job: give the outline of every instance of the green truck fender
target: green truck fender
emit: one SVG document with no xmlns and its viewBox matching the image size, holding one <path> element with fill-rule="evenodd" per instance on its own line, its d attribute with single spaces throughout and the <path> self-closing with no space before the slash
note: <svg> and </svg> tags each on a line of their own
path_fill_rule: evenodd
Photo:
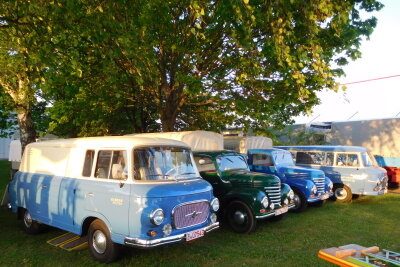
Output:
<svg viewBox="0 0 400 267">
<path fill-rule="evenodd" d="M 228 192 L 221 200 L 224 208 L 231 202 L 235 200 L 239 200 L 245 203 L 249 206 L 252 211 L 254 216 L 258 215 L 260 214 L 260 210 L 263 209 L 261 202 L 263 198 L 267 196 L 266 193 L 258 189 L 254 188 L 234 188 Z M 290 191 L 290 186 L 289 189 Z"/>
</svg>

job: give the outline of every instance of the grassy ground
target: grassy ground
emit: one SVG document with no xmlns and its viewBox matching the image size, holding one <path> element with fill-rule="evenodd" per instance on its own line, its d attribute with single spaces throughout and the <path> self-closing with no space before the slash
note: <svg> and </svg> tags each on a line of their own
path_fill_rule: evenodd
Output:
<svg viewBox="0 0 400 267">
<path fill-rule="evenodd" d="M 350 204 L 340 204 L 330 201 L 322 208 L 312 207 L 300 214 L 288 214 L 282 221 L 274 223 L 265 221 L 260 223 L 255 233 L 248 235 L 234 234 L 224 227 L 192 243 L 183 243 L 147 250 L 125 249 L 121 260 L 111 266 L 126 266 L 130 265 L 147 266 L 274 266 L 333 266 L 317 257 L 319 249 L 353 243 L 365 246 L 376 246 L 400 252 L 400 194 L 388 194 L 380 197 L 363 197 L 354 201 Z M 37 236 L 29 236 L 22 232 L 21 221 L 17 221 L 15 215 L 4 208 L 0 208 L 0 266 L 92 266 L 98 264 L 92 260 L 87 249 L 79 251 L 68 252 L 58 248 L 48 245 L 46 241 L 63 233 L 62 231 L 52 228 Z M 3 193 L 5 185 L 8 181 L 8 164 L 0 161 L 0 193 Z"/>
</svg>

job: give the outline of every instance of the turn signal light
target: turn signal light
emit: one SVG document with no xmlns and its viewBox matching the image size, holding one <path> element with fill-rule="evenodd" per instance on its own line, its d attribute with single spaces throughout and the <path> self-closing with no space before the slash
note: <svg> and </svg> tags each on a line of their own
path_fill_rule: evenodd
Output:
<svg viewBox="0 0 400 267">
<path fill-rule="evenodd" d="M 156 236 L 157 232 L 153 230 L 149 230 L 147 233 L 148 236 L 152 237 Z"/>
</svg>

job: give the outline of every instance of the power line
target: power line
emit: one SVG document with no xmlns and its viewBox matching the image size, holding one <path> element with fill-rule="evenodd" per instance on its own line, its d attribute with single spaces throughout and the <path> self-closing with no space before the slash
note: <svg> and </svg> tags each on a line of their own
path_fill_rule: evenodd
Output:
<svg viewBox="0 0 400 267">
<path fill-rule="evenodd" d="M 360 83 L 373 81 L 385 79 L 391 78 L 400 77 L 400 75 L 392 75 L 394 76 L 390 76 L 377 78 L 365 80 L 360 81 L 352 82 L 341 84 L 339 85 L 346 85 Z"/>
</svg>

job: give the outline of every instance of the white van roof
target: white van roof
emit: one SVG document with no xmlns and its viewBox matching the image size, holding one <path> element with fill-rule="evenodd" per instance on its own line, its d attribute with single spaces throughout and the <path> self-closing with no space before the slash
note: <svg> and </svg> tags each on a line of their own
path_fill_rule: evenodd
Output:
<svg viewBox="0 0 400 267">
<path fill-rule="evenodd" d="M 59 139 L 40 142 L 30 143 L 26 148 L 20 166 L 19 170 L 25 172 L 45 174 L 69 177 L 80 177 L 85 157 L 86 150 L 96 150 L 94 149 L 105 150 L 109 149 L 126 150 L 147 146 L 168 146 L 189 148 L 185 143 L 173 140 L 158 138 L 127 136 L 111 136 L 109 137 L 93 137 L 69 139 Z"/>
<path fill-rule="evenodd" d="M 127 148 L 144 146 L 162 146 L 169 145 L 174 146 L 189 147 L 185 143 L 174 140 L 153 137 L 153 138 L 148 137 L 128 136 L 106 136 L 104 137 L 86 137 L 82 138 L 60 139 L 31 143 L 27 146 L 32 147 L 50 147 L 71 148 L 75 147 L 96 148 Z"/>
<path fill-rule="evenodd" d="M 223 135 L 209 131 L 197 130 L 195 131 L 169 132 L 145 133 L 141 134 L 137 134 L 127 135 L 130 136 L 157 137 L 167 138 L 170 139 L 182 141 L 191 147 L 193 151 L 208 151 L 223 150 Z"/>
</svg>

